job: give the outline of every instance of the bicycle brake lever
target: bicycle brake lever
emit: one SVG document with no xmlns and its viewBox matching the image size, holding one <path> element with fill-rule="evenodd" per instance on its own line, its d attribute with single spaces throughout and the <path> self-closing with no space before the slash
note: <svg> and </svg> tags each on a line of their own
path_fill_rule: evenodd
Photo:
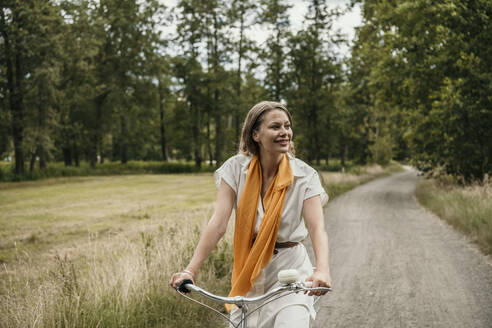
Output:
<svg viewBox="0 0 492 328">
<path fill-rule="evenodd" d="M 184 279 L 180 284 L 177 289 L 180 292 L 184 293 L 188 293 L 192 292 L 188 289 L 187 289 L 185 285 L 188 284 L 193 284 L 193 281 L 190 279 Z"/>
</svg>

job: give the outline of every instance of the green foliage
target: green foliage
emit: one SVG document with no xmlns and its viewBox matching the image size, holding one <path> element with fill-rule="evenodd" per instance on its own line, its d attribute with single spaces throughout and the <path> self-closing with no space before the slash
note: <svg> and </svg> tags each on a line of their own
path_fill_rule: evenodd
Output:
<svg viewBox="0 0 492 328">
<path fill-rule="evenodd" d="M 336 40 L 330 28 L 338 13 L 329 11 L 325 1 L 313 1 L 309 6 L 309 10 L 305 17 L 308 26 L 289 38 L 289 66 L 290 70 L 288 76 L 290 83 L 287 97 L 293 116 L 295 133 L 299 133 L 302 137 L 296 137 L 296 144 L 299 154 L 309 162 L 315 161 L 319 165 L 321 158 L 328 159 L 334 151 L 335 145 L 334 141 L 339 132 L 334 121 L 337 110 L 335 104 L 336 92 L 342 79 L 341 64 L 335 59 L 334 44 L 340 40 Z"/>
<path fill-rule="evenodd" d="M 319 165 L 313 165 L 314 168 L 319 171 L 332 172 L 339 172 L 343 170 L 347 171 L 354 167 L 355 165 L 353 162 L 349 161 L 345 162 L 345 166 L 343 165 L 339 159 L 330 159 L 328 162 L 322 163 Z"/>
<path fill-rule="evenodd" d="M 465 2 L 452 0 L 439 3 L 431 3 L 425 0 L 413 1 L 395 1 L 365 2 L 363 9 L 365 23 L 358 31 L 351 61 L 351 85 L 364 95 L 357 101 L 368 109 L 365 122 L 369 131 L 370 153 L 388 153 L 391 145 L 399 145 L 396 154 L 400 159 L 409 158 L 418 166 L 444 167 L 447 173 L 462 176 L 468 181 L 481 178 L 491 173 L 492 139 L 490 127 L 492 123 L 491 83 L 492 79 L 490 54 L 491 50 L 492 8 L 490 1 Z"/>
<path fill-rule="evenodd" d="M 286 89 L 288 85 L 288 79 L 286 69 L 286 65 L 287 57 L 285 49 L 287 40 L 290 34 L 289 28 L 290 26 L 290 20 L 287 11 L 291 6 L 284 0 L 262 0 L 258 20 L 268 24 L 270 32 L 267 38 L 265 49 L 261 52 L 261 56 L 264 60 L 266 74 L 264 83 L 271 99 L 279 102 L 285 95 Z"/>
<path fill-rule="evenodd" d="M 374 143 L 369 146 L 369 150 L 372 156 L 372 160 L 376 163 L 381 165 L 385 165 L 389 164 L 393 156 L 393 146 L 391 138 L 387 134 L 386 136 L 377 138 Z"/>
<path fill-rule="evenodd" d="M 492 5 L 487 0 L 430 2 L 426 0 L 368 1 L 362 3 L 363 25 L 357 28 L 350 58 L 340 59 L 336 47 L 344 39 L 332 25 L 343 9 L 328 10 L 329 1 L 309 1 L 303 27 L 293 33 L 289 18 L 290 4 L 282 0 L 178 1 L 174 8 L 167 8 L 158 1 L 50 1 L 2 1 L 0 19 L 2 38 L 0 45 L 0 156 L 15 158 L 15 174 L 21 176 L 27 167 L 34 177 L 37 166 L 43 169 L 51 162 L 63 161 L 68 168 L 87 160 L 93 168 L 107 161 L 156 160 L 192 160 L 199 169 L 204 162 L 218 166 L 237 150 L 242 120 L 248 109 L 261 100 L 270 99 L 285 102 L 293 114 L 296 149 L 299 157 L 318 164 L 334 157 L 340 158 L 343 167 L 347 161 L 387 163 L 392 158 L 410 161 L 419 167 L 444 167 L 447 173 L 462 176 L 468 182 L 492 173 L 492 116 L 491 29 Z M 260 25 L 269 31 L 265 43 L 259 45 L 247 37 L 248 29 Z M 162 27 L 176 26 L 175 35 L 164 34 Z"/>
</svg>

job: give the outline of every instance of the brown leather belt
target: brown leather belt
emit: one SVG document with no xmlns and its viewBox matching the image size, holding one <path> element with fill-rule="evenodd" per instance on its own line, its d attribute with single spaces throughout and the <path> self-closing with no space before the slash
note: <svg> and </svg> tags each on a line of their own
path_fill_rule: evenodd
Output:
<svg viewBox="0 0 492 328">
<path fill-rule="evenodd" d="M 298 242 L 286 241 L 288 242 L 276 242 L 275 245 L 274 250 L 274 254 L 276 254 L 278 253 L 278 249 L 286 248 L 290 248 L 298 245 L 300 243 Z M 252 245 L 253 245 L 256 239 L 256 236 L 254 236 L 252 241 Z"/>
<path fill-rule="evenodd" d="M 275 248 L 290 248 L 298 245 L 298 242 L 286 241 L 288 242 L 281 242 L 283 243 L 276 242 L 275 244 Z"/>
</svg>

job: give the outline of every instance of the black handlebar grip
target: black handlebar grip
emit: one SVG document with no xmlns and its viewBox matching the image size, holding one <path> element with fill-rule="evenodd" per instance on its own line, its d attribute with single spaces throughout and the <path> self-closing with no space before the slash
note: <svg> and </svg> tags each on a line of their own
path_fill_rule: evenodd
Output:
<svg viewBox="0 0 492 328">
<path fill-rule="evenodd" d="M 183 293 L 190 293 L 191 291 L 184 286 L 187 284 L 193 284 L 193 281 L 190 279 L 186 279 L 182 281 L 178 287 L 178 291 L 182 292 Z"/>
</svg>

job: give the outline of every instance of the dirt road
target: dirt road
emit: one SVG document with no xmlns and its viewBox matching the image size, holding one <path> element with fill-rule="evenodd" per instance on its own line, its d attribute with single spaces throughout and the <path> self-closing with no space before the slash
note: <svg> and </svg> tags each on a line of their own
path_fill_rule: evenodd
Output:
<svg viewBox="0 0 492 328">
<path fill-rule="evenodd" d="M 318 301 L 318 316 L 314 327 L 492 327 L 492 265 L 463 237 L 445 223 L 419 206 L 412 195 L 418 178 L 415 172 L 408 170 L 389 177 L 376 180 L 353 190 L 332 201 L 327 207 L 325 213 L 331 249 L 331 266 L 334 288 L 334 292 Z"/>
</svg>

